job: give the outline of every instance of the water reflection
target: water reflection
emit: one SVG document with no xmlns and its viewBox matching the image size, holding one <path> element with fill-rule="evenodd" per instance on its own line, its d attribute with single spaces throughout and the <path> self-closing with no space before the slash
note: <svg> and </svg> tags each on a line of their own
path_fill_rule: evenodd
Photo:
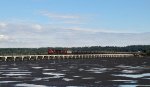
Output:
<svg viewBox="0 0 150 87">
<path fill-rule="evenodd" d="M 150 84 L 150 60 L 149 58 L 137 59 L 136 58 L 122 59 L 117 58 L 117 59 L 114 58 L 110 59 L 104 58 L 100 58 L 102 59 L 79 59 L 75 60 L 71 59 L 63 60 L 51 60 L 47 61 L 29 62 L 4 62 L 0 62 L 0 86 L 3 87 L 39 87 L 60 86 L 101 86 L 120 87 L 129 87 L 144 86 L 142 85 L 149 86 Z"/>
</svg>

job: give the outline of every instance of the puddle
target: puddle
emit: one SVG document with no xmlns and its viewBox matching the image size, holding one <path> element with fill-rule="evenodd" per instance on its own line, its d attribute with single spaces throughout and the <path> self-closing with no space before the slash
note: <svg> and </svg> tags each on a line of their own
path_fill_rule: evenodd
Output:
<svg viewBox="0 0 150 87">
<path fill-rule="evenodd" d="M 0 70 L 2 72 L 18 72 L 21 71 L 19 72 L 23 71 L 26 72 L 24 71 L 29 71 L 27 70 L 18 70 L 14 69 L 16 70 Z"/>
<path fill-rule="evenodd" d="M 140 70 L 123 70 L 120 72 L 125 73 L 132 73 L 130 74 L 135 73 L 140 73 Z"/>
<path fill-rule="evenodd" d="M 38 81 L 42 80 L 42 78 L 35 78 L 31 81 Z"/>
<path fill-rule="evenodd" d="M 40 85 L 30 84 L 24 83 L 22 84 L 16 84 L 15 87 L 47 87 L 49 86 Z"/>
<path fill-rule="evenodd" d="M 118 82 L 131 83 L 137 83 L 137 81 L 133 80 L 108 80 L 111 81 Z"/>
<path fill-rule="evenodd" d="M 76 78 L 77 78 L 82 76 L 72 76 Z"/>
<path fill-rule="evenodd" d="M 57 69 L 55 69 L 42 69 L 45 71 L 53 71 Z"/>
<path fill-rule="evenodd" d="M 93 69 L 85 70 L 86 71 L 94 73 L 103 73 L 107 71 L 109 69 L 105 68 L 91 68 Z"/>
<path fill-rule="evenodd" d="M 11 70 L 18 70 L 20 68 L 8 68 Z"/>
<path fill-rule="evenodd" d="M 8 83 L 12 83 L 21 82 L 19 81 L 0 81 L 0 84 Z"/>
<path fill-rule="evenodd" d="M 55 73 L 52 72 L 48 73 L 42 73 L 45 75 L 51 75 L 53 77 L 48 77 L 52 79 L 53 78 L 59 78 L 64 77 L 65 74 L 59 73 Z"/>
<path fill-rule="evenodd" d="M 46 72 L 48 73 L 42 73 L 45 75 L 54 75 L 57 76 L 64 75 L 66 74 L 58 73 L 49 72 L 51 73 Z"/>
<path fill-rule="evenodd" d="M 93 77 L 84 77 L 86 78 L 81 78 L 84 79 L 96 79 Z"/>
<path fill-rule="evenodd" d="M 150 73 L 145 73 L 143 74 L 113 74 L 111 75 L 116 76 L 127 77 L 132 78 L 140 78 L 148 76 L 150 76 Z"/>
<path fill-rule="evenodd" d="M 130 69 L 143 69 L 145 67 L 139 66 L 131 66 L 121 65 L 117 65 L 119 66 L 115 66 L 119 68 Z"/>
<path fill-rule="evenodd" d="M 75 79 L 64 78 L 61 80 L 68 81 L 73 81 Z"/>
<path fill-rule="evenodd" d="M 64 72 L 70 71 L 68 70 L 60 70 Z"/>
<path fill-rule="evenodd" d="M 31 74 L 33 72 L 9 72 L 9 74 Z"/>
<path fill-rule="evenodd" d="M 80 71 L 84 71 L 84 69 L 80 68 L 81 69 L 77 69 Z"/>
<path fill-rule="evenodd" d="M 40 69 L 44 67 L 42 67 L 31 67 L 34 69 Z"/>
<path fill-rule="evenodd" d="M 10 76 L 20 76 L 29 75 L 31 74 L 23 74 L 15 73 L 11 73 L 9 74 L 3 74 L 1 75 Z"/>
<path fill-rule="evenodd" d="M 150 87 L 150 85 L 120 85 L 117 87 Z"/>
</svg>

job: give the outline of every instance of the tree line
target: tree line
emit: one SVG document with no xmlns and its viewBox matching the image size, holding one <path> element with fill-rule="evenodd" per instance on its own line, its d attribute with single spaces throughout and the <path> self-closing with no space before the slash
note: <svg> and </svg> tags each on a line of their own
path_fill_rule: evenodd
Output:
<svg viewBox="0 0 150 87">
<path fill-rule="evenodd" d="M 99 46 L 83 47 L 49 47 L 33 48 L 0 48 L 0 55 L 43 55 L 41 54 L 45 55 L 48 54 L 48 49 L 58 49 L 63 50 L 65 49 L 73 51 L 99 51 L 114 52 L 137 52 L 139 51 L 145 53 L 145 54 L 150 56 L 150 45 L 133 45 L 129 46 L 122 47 L 112 46 L 104 46 L 106 47 Z"/>
</svg>

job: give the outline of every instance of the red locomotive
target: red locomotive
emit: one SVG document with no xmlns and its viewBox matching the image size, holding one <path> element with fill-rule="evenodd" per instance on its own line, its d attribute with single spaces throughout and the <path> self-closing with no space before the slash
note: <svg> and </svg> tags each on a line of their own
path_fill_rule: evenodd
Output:
<svg viewBox="0 0 150 87">
<path fill-rule="evenodd" d="M 62 50 L 52 49 L 48 49 L 48 54 L 71 54 L 73 52 L 69 50 Z"/>
</svg>

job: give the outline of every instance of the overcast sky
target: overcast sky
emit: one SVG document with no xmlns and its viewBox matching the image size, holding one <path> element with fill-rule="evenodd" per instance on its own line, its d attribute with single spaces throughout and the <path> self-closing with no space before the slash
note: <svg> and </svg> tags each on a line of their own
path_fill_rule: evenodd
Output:
<svg viewBox="0 0 150 87">
<path fill-rule="evenodd" d="M 116 46 L 139 45 L 150 45 L 150 0 L 1 0 L 0 3 L 0 48 L 5 48 L 12 47 L 10 48 L 23 47 L 61 47 L 61 46 L 65 47 L 88 46 Z"/>
</svg>

